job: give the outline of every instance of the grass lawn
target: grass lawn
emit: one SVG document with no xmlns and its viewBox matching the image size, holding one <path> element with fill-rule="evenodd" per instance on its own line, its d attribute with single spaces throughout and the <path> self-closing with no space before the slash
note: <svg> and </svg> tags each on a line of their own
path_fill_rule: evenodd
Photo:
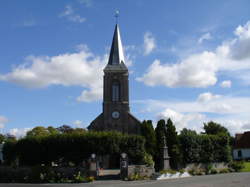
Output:
<svg viewBox="0 0 250 187">
<path fill-rule="evenodd" d="M 250 172 L 250 162 L 244 162 L 244 168 L 240 171 L 243 172 Z"/>
</svg>

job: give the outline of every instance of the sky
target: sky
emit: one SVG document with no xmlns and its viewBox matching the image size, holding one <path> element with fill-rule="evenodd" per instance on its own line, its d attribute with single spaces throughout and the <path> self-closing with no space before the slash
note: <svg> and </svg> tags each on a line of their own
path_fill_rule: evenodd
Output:
<svg viewBox="0 0 250 187">
<path fill-rule="evenodd" d="M 155 125 L 159 119 L 172 119 L 178 131 L 185 128 L 202 131 L 203 123 L 212 120 L 221 124 L 228 128 L 232 135 L 250 130 L 250 0 L 212 0 L 208 1 L 192 0 L 146 0 L 107 0 L 0 0 L 0 133 L 9 133 L 19 137 L 24 135 L 26 131 L 36 126 L 52 126 L 57 127 L 65 124 L 75 127 L 81 127 L 86 128 L 94 118 L 102 112 L 102 89 L 103 69 L 107 62 L 116 20 L 114 16 L 116 9 L 120 12 L 118 20 L 127 65 L 129 69 L 130 103 L 130 110 L 140 120 L 153 120 Z"/>
</svg>

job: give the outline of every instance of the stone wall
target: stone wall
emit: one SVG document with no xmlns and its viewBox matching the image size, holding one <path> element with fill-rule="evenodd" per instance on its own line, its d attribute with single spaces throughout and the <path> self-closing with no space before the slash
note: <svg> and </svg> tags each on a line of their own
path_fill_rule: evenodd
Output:
<svg viewBox="0 0 250 187">
<path fill-rule="evenodd" d="M 155 170 L 154 167 L 149 167 L 145 165 L 129 165 L 128 168 L 128 176 L 131 176 L 137 174 L 142 177 L 150 177 L 154 174 Z"/>
</svg>

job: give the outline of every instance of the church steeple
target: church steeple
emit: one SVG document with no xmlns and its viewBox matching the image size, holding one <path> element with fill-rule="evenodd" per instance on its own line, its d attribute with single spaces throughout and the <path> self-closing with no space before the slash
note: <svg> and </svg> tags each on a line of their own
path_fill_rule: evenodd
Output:
<svg viewBox="0 0 250 187">
<path fill-rule="evenodd" d="M 140 134 L 140 121 L 135 118 L 130 112 L 129 101 L 129 72 L 125 64 L 125 60 L 124 55 L 118 23 L 116 24 L 113 37 L 108 63 L 104 69 L 103 84 L 103 112 L 94 120 L 93 120 L 88 128 L 89 130 L 102 131 L 109 131 L 113 130 L 118 131 L 123 133 L 134 134 Z"/>
<path fill-rule="evenodd" d="M 118 24 L 116 24 L 113 37 L 108 63 L 105 69 L 104 70 L 118 69 L 123 70 L 127 70 L 127 68 L 125 64 L 125 60 L 124 55 L 122 43 L 121 39 L 120 32 Z"/>
</svg>

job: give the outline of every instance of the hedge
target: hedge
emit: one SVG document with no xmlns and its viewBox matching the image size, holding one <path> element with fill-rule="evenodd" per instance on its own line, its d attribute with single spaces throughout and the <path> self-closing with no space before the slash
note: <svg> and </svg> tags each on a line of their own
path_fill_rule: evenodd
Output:
<svg viewBox="0 0 250 187">
<path fill-rule="evenodd" d="M 190 163 L 200 163 L 221 162 L 227 162 L 231 161 L 231 150 L 229 144 L 229 137 L 226 135 L 220 134 L 222 135 L 213 135 L 201 134 L 187 133 L 183 133 L 179 136 L 183 157 L 183 161 L 185 164 Z"/>
<path fill-rule="evenodd" d="M 126 135 L 116 132 L 86 132 L 81 134 L 63 134 L 53 135 L 42 137 L 28 137 L 21 139 L 14 143 L 6 143 L 3 149 L 4 156 L 4 160 L 8 163 L 13 162 L 17 157 L 19 160 L 19 164 L 22 165 L 29 165 L 29 166 L 42 164 L 49 165 L 53 162 L 57 162 L 60 160 L 64 162 L 72 162 L 76 164 L 80 163 L 84 160 L 88 159 L 93 152 L 97 155 L 118 155 L 123 152 L 127 153 L 129 158 L 132 163 L 138 163 L 142 162 L 145 152 L 144 145 L 145 141 L 143 137 L 135 135 Z"/>
</svg>

